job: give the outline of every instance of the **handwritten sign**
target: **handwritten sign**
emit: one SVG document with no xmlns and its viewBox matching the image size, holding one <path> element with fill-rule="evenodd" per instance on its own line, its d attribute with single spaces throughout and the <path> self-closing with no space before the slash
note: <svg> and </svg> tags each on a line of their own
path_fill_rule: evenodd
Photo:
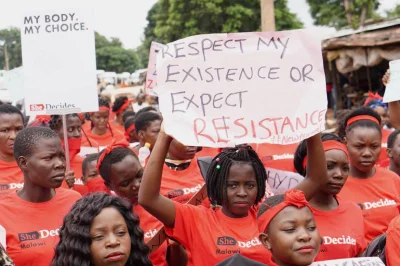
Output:
<svg viewBox="0 0 400 266">
<path fill-rule="evenodd" d="M 157 78 L 156 63 L 156 59 L 157 53 L 161 50 L 163 45 L 159 43 L 155 42 L 152 42 L 150 49 L 148 66 L 147 71 L 146 83 L 145 88 L 146 94 L 154 96 L 157 96 L 156 92 L 154 91 L 154 87 L 158 86 L 157 85 Z"/>
<path fill-rule="evenodd" d="M 400 84 L 400 60 L 389 61 L 390 73 L 390 80 L 386 87 L 385 92 L 383 99 L 384 102 L 386 103 L 395 101 L 400 100 L 400 92 L 399 88 Z"/>
<path fill-rule="evenodd" d="M 384 266 L 385 264 L 377 257 L 362 257 L 358 258 L 352 258 L 335 260 L 323 261 L 318 262 L 314 262 L 311 266 Z"/>
<path fill-rule="evenodd" d="M 324 129 L 327 104 L 324 70 L 319 37 L 306 30 L 294 30 L 296 31 L 222 34 L 216 34 L 193 36 L 164 45 L 157 55 L 156 65 L 157 75 L 157 85 L 154 89 L 159 97 L 166 132 L 184 144 L 191 146 L 224 147 L 244 143 L 265 143 L 286 144 L 295 143 L 314 135 Z"/>
<path fill-rule="evenodd" d="M 21 36 L 24 73 L 25 93 L 25 107 L 28 115 L 52 114 L 61 114 L 79 112 L 88 112 L 98 110 L 96 67 L 96 61 L 94 36 L 93 13 L 87 10 L 76 9 L 62 10 L 53 10 L 33 11 L 21 19 Z"/>
<path fill-rule="evenodd" d="M 274 194 L 283 194 L 284 192 L 297 186 L 297 184 L 301 182 L 304 178 L 304 177 L 296 173 L 270 168 L 266 168 L 267 176 L 267 183 Z"/>
</svg>

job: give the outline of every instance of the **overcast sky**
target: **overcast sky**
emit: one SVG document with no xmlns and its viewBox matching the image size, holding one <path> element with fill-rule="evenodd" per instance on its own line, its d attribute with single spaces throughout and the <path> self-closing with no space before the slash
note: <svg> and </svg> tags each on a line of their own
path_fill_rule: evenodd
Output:
<svg viewBox="0 0 400 266">
<path fill-rule="evenodd" d="M 111 1 L 107 0 L 0 0 L 0 29 L 6 28 L 10 26 L 19 26 L 22 17 L 25 12 L 39 8 L 83 7 L 88 8 L 94 7 L 96 23 L 96 29 L 99 33 L 108 37 L 116 37 L 120 38 L 126 48 L 134 48 L 140 45 L 143 35 L 143 30 L 147 23 L 146 18 L 147 12 L 157 0 L 115 0 Z M 306 27 L 313 27 L 313 22 L 308 10 L 308 6 L 305 0 L 288 0 L 291 11 L 297 14 Z M 383 13 L 383 11 L 394 7 L 400 0 L 381 0 L 381 5 L 379 12 Z"/>
</svg>

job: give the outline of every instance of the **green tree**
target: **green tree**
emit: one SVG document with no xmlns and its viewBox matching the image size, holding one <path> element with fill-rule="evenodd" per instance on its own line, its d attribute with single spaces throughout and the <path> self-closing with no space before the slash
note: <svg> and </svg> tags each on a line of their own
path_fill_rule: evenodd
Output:
<svg viewBox="0 0 400 266">
<path fill-rule="evenodd" d="M 14 68 L 18 67 L 22 65 L 21 42 L 21 37 L 19 28 L 10 28 L 6 29 L 0 30 L 0 69 L 5 69 L 5 56 L 4 45 L 7 45 L 7 51 L 9 62 L 9 68 L 10 70 Z"/>
<path fill-rule="evenodd" d="M 155 40 L 163 43 L 167 43 L 182 38 L 198 34 L 229 32 L 246 32 L 259 31 L 261 27 L 261 13 L 259 0 L 189 0 L 185 1 L 177 0 L 159 0 L 149 12 L 147 17 L 148 25 L 145 30 L 145 34 L 144 47 L 149 49 L 151 41 Z M 295 29 L 303 27 L 302 23 L 295 14 L 290 12 L 287 6 L 287 0 L 280 0 L 275 2 L 276 30 L 284 30 Z"/>
<path fill-rule="evenodd" d="M 390 18 L 396 18 L 400 17 L 400 4 L 398 4 L 395 8 L 391 10 L 387 10 L 386 13 L 387 17 Z"/>
<path fill-rule="evenodd" d="M 96 54 L 97 68 L 119 73 L 124 72 L 128 72 L 132 73 L 139 68 L 139 60 L 136 54 L 133 50 L 127 50 L 122 47 L 118 46 L 106 46 L 96 50 Z"/>
<path fill-rule="evenodd" d="M 314 0 L 306 0 L 310 7 L 310 12 L 315 24 L 319 25 L 335 27 L 337 29 L 347 26 L 357 29 L 364 24 L 366 20 L 379 18 L 379 16 L 376 12 L 379 6 L 379 0 L 332 0 L 328 1 Z"/>
</svg>

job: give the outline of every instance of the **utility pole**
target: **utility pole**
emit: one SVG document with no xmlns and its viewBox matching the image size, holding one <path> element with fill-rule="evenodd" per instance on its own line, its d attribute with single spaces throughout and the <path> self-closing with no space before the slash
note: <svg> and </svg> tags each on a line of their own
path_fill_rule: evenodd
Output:
<svg viewBox="0 0 400 266">
<path fill-rule="evenodd" d="M 275 31 L 275 25 L 274 6 L 274 0 L 260 0 L 261 10 L 261 15 L 262 31 Z"/>
<path fill-rule="evenodd" d="M 5 63 L 5 70 L 8 71 L 9 71 L 9 60 L 7 48 L 7 42 L 5 42 L 4 45 Z"/>
</svg>

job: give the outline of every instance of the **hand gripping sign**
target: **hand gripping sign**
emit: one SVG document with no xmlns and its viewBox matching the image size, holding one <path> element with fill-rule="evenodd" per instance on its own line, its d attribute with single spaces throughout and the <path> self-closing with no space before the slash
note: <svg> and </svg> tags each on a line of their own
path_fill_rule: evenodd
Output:
<svg viewBox="0 0 400 266">
<path fill-rule="evenodd" d="M 314 135 L 324 129 L 327 103 L 325 78 L 319 38 L 306 30 L 296 30 L 281 32 L 266 32 L 200 35 L 190 37 L 162 46 L 156 57 L 157 85 L 154 89 L 159 97 L 160 109 L 163 114 L 166 132 L 184 144 L 192 146 L 223 147 L 244 143 L 267 143 L 286 144 L 295 143 Z"/>
</svg>

